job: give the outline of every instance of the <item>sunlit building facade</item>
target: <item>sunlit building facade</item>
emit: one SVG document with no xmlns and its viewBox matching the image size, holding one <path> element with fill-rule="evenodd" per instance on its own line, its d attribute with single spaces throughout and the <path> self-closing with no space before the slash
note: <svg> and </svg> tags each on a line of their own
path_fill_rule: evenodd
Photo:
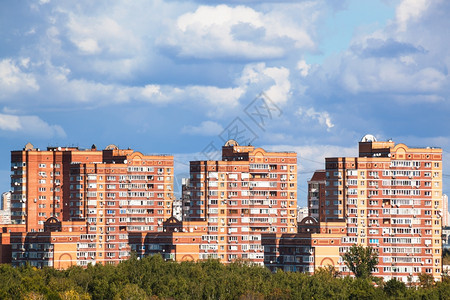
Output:
<svg viewBox="0 0 450 300">
<path fill-rule="evenodd" d="M 173 155 L 145 155 L 130 149 L 120 149 L 114 145 L 109 145 L 103 150 L 97 150 L 94 144 L 91 149 L 51 147 L 44 151 L 27 144 L 22 151 L 12 151 L 11 167 L 12 173 L 11 179 L 12 193 L 11 199 L 12 219 L 12 226 L 23 226 L 20 233 L 11 233 L 11 247 L 13 264 L 19 265 L 27 261 L 36 266 L 50 265 L 66 267 L 71 264 L 86 265 L 90 263 L 115 264 L 130 256 L 130 248 L 128 234 L 134 232 L 163 232 L 163 222 L 172 216 L 173 188 Z M 39 261 L 44 256 L 32 253 L 36 249 L 54 249 L 62 235 L 66 244 L 75 245 L 75 251 L 68 252 L 63 264 L 50 262 L 55 256 L 47 253 L 44 262 Z M 3 231 L 9 234 L 9 228 L 5 227 Z M 47 245 L 43 240 L 53 245 Z"/>
<path fill-rule="evenodd" d="M 359 144 L 359 157 L 349 157 L 326 158 L 326 172 L 325 197 L 319 201 L 319 222 L 345 220 L 347 234 L 342 239 L 341 255 L 353 244 L 376 247 L 379 254 L 379 264 L 373 274 L 386 279 L 395 278 L 405 281 L 409 280 L 417 281 L 419 273 L 427 273 L 439 280 L 442 270 L 442 224 L 443 208 L 442 185 L 442 150 L 438 148 L 411 148 L 403 144 L 396 144 L 392 141 L 380 142 L 370 135 L 366 135 Z M 348 271 L 342 264 L 341 269 L 344 273 Z"/>
<path fill-rule="evenodd" d="M 297 157 L 295 152 L 269 152 L 253 146 L 240 146 L 235 140 L 229 140 L 222 149 L 222 159 L 218 161 L 191 161 L 190 166 L 189 197 L 184 200 L 190 204 L 183 207 L 189 207 L 186 217 L 186 221 L 205 221 L 208 225 L 208 230 L 202 237 L 203 242 L 212 246 L 205 247 L 205 251 L 201 254 L 201 258 L 213 257 L 226 261 L 232 261 L 236 259 L 248 259 L 262 264 L 264 255 L 261 243 L 261 234 L 270 233 L 295 233 L 297 229 Z"/>
</svg>

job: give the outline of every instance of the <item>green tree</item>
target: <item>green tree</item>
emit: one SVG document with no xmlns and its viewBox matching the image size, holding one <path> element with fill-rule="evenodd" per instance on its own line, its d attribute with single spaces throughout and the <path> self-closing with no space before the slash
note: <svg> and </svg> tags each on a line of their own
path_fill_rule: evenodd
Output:
<svg viewBox="0 0 450 300">
<path fill-rule="evenodd" d="M 378 254 L 376 250 L 370 246 L 366 247 L 359 245 L 354 245 L 349 248 L 348 252 L 347 252 L 342 255 L 342 259 L 344 260 L 345 264 L 354 275 L 358 278 L 368 278 L 371 276 L 373 268 L 378 264 Z"/>
<path fill-rule="evenodd" d="M 397 298 L 404 297 L 407 290 L 406 284 L 394 278 L 388 281 L 387 281 L 383 288 L 386 294 L 390 297 L 395 297 Z"/>
<path fill-rule="evenodd" d="M 419 278 L 419 282 L 421 287 L 425 289 L 427 289 L 431 288 L 434 284 L 434 279 L 432 275 L 426 273 L 422 273 L 418 276 Z"/>
<path fill-rule="evenodd" d="M 142 300 L 149 299 L 145 291 L 135 284 L 128 284 L 124 286 L 124 287 L 114 298 L 114 300 Z"/>
</svg>

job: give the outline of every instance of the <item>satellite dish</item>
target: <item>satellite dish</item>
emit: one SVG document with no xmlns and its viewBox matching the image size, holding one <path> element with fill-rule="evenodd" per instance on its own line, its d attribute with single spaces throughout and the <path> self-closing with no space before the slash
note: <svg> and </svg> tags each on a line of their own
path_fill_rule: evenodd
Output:
<svg viewBox="0 0 450 300">
<path fill-rule="evenodd" d="M 361 140 L 361 142 L 375 142 L 378 140 L 375 138 L 376 137 L 370 134 L 366 134 Z"/>
</svg>

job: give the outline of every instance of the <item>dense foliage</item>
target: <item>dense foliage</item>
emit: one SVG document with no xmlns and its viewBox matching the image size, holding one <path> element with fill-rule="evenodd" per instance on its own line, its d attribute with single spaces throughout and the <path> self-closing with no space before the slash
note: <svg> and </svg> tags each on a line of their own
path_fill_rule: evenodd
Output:
<svg viewBox="0 0 450 300">
<path fill-rule="evenodd" d="M 372 247 L 366 247 L 359 245 L 352 245 L 347 252 L 342 255 L 345 264 L 352 273 L 358 278 L 368 278 L 371 276 L 373 268 L 377 266 L 378 262 L 378 254 L 376 250 Z"/>
<path fill-rule="evenodd" d="M 445 279 L 442 283 L 430 284 L 424 281 L 424 287 L 410 288 L 401 282 L 393 280 L 376 287 L 370 279 L 352 278 L 338 278 L 331 268 L 318 270 L 314 275 L 299 273 L 281 272 L 272 273 L 266 268 L 248 265 L 242 262 L 236 262 L 226 266 L 215 260 L 200 262 L 186 262 L 180 263 L 166 262 L 159 256 L 152 256 L 140 260 L 133 258 L 116 266 L 89 265 L 86 269 L 79 267 L 72 267 L 66 270 L 60 271 L 49 268 L 37 269 L 29 266 L 14 268 L 9 265 L 0 265 L 0 299 L 405 299 L 450 299 L 450 280 Z"/>
</svg>

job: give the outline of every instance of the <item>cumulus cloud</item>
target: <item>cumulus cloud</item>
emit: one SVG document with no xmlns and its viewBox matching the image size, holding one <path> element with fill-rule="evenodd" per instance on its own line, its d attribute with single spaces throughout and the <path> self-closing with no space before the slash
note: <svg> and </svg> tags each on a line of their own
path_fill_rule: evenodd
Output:
<svg viewBox="0 0 450 300">
<path fill-rule="evenodd" d="M 403 63 L 402 59 L 394 60 L 380 60 L 372 58 L 362 59 L 351 59 L 355 56 L 348 56 L 342 60 L 345 65 L 341 71 L 341 76 L 338 80 L 342 83 L 344 88 L 354 94 L 364 92 L 377 93 L 381 92 L 402 93 L 431 93 L 441 91 L 448 81 L 448 77 L 443 71 L 433 67 L 419 66 Z"/>
<path fill-rule="evenodd" d="M 34 96 L 38 99 L 41 107 L 65 107 L 69 105 L 76 106 L 82 103 L 86 107 L 97 107 L 119 103 L 124 103 L 132 101 L 143 101 L 158 104 L 166 104 L 174 102 L 186 102 L 199 104 L 203 107 L 219 110 L 224 110 L 237 107 L 247 87 L 243 86 L 220 87 L 208 85 L 195 85 L 179 86 L 171 84 L 162 85 L 149 83 L 142 86 L 132 86 L 108 82 L 100 82 L 83 78 L 73 78 L 71 70 L 66 67 L 55 66 L 50 63 L 42 64 L 36 78 L 20 72 L 18 67 L 7 61 L 2 63 L 7 66 L 6 71 L 0 74 L 6 74 L 0 84 L 7 87 L 16 85 L 17 92 L 29 90 L 31 86 L 36 88 Z M 39 79 L 39 89 L 36 83 Z M 0 64 L 0 73 L 2 66 Z"/>
<path fill-rule="evenodd" d="M 225 105 L 229 108 L 236 107 L 239 99 L 244 92 L 243 88 L 239 87 L 233 88 L 220 88 L 212 86 L 193 86 L 186 89 L 187 94 L 193 97 L 199 96 L 204 99 L 210 104 L 212 104 L 218 108 Z"/>
<path fill-rule="evenodd" d="M 173 49 L 177 56 L 204 59 L 221 58 L 240 59 L 256 59 L 279 58 L 286 54 L 286 47 L 304 50 L 314 48 L 314 43 L 309 33 L 294 22 L 290 22 L 271 12 L 263 13 L 250 7 L 240 5 L 233 7 L 222 4 L 215 6 L 200 6 L 193 12 L 186 13 L 180 16 L 168 36 L 161 39 L 161 44 Z"/>
<path fill-rule="evenodd" d="M 245 88 L 239 87 L 220 88 L 215 86 L 204 86 L 196 85 L 181 87 L 170 85 L 158 85 L 150 84 L 142 88 L 140 87 L 136 87 L 129 89 L 125 89 L 124 93 L 128 93 L 130 95 L 130 99 L 134 99 L 157 104 L 182 103 L 198 105 L 201 108 L 209 110 L 210 114 L 218 117 L 226 111 L 237 107 L 241 96 L 245 93 Z"/>
<path fill-rule="evenodd" d="M 318 121 L 320 125 L 324 126 L 329 130 L 334 127 L 334 125 L 328 112 L 324 111 L 323 112 L 319 112 L 317 111 L 313 108 L 312 107 L 307 109 L 301 107 L 297 110 L 296 114 L 301 118 L 305 117 L 314 120 Z"/>
<path fill-rule="evenodd" d="M 301 60 L 297 62 L 297 69 L 299 70 L 302 77 L 306 77 L 308 75 L 309 71 L 311 68 L 311 66 L 307 64 L 305 60 Z"/>
<path fill-rule="evenodd" d="M 103 51 L 106 51 L 108 55 L 118 56 L 128 56 L 134 52 L 140 47 L 140 41 L 130 29 L 125 28 L 115 20 L 109 17 L 104 16 L 98 17 L 89 17 L 70 14 L 70 20 L 67 24 L 67 34 L 72 43 L 79 49 L 81 53 L 89 55 L 98 54 Z"/>
<path fill-rule="evenodd" d="M 29 58 L 24 58 L 19 61 L 15 61 L 11 59 L 4 59 L 0 61 L 0 98 L 5 98 L 14 94 L 18 92 L 30 92 L 39 90 L 39 86 L 34 75 L 26 71 L 29 63 Z"/>
<path fill-rule="evenodd" d="M 396 10 L 396 20 L 398 24 L 398 31 L 407 31 L 408 22 L 417 21 L 427 9 L 432 1 L 429 0 L 403 0 L 398 6 Z"/>
<path fill-rule="evenodd" d="M 12 115 L 0 114 L 0 129 L 6 131 L 16 131 L 22 128 L 19 117 L 17 116 Z"/>
<path fill-rule="evenodd" d="M 212 121 L 204 121 L 198 126 L 185 126 L 182 128 L 182 132 L 191 135 L 197 135 L 212 136 L 220 134 L 223 130 L 222 126 L 216 122 Z"/>
<path fill-rule="evenodd" d="M 316 97 L 320 95 L 346 97 L 348 92 L 353 96 L 360 96 L 369 94 L 379 98 L 406 103 L 405 99 L 410 98 L 410 103 L 423 102 L 433 103 L 447 98 L 450 91 L 450 78 L 448 74 L 450 63 L 448 52 L 450 45 L 450 38 L 441 29 L 450 27 L 450 19 L 441 12 L 450 10 L 450 3 L 446 1 L 414 1 L 404 0 L 397 6 L 395 19 L 388 23 L 386 27 L 376 31 L 358 35 L 354 37 L 348 50 L 328 60 L 321 66 L 310 72 L 312 90 Z M 367 97 L 362 96 L 360 101 Z"/>
<path fill-rule="evenodd" d="M 225 115 L 236 114 L 235 110 L 245 103 L 243 100 L 248 98 L 252 99 L 262 92 L 273 102 L 278 105 L 286 103 L 291 94 L 291 84 L 289 79 L 290 73 L 289 69 L 282 67 L 266 67 L 265 64 L 249 64 L 244 67 L 239 78 L 232 87 L 228 87 L 206 86 L 196 85 L 183 86 L 161 85 L 150 84 L 143 87 L 123 88 L 123 93 L 128 96 L 129 101 L 134 99 L 157 104 L 161 104 L 176 103 L 189 105 L 189 103 L 197 105 L 201 108 L 206 108 L 208 116 L 221 117 Z"/>
<path fill-rule="evenodd" d="M 275 104 L 282 104 L 286 103 L 290 96 L 292 91 L 291 89 L 290 74 L 290 70 L 285 67 L 267 67 L 265 63 L 259 63 L 255 64 L 249 64 L 245 66 L 237 83 L 238 84 L 243 87 L 256 86 L 261 89 L 259 92 L 263 91 Z"/>
<path fill-rule="evenodd" d="M 66 137 L 66 133 L 62 127 L 58 125 L 51 125 L 41 119 L 37 116 L 21 116 L 4 114 L 0 113 L 0 131 L 7 132 L 12 132 L 23 135 L 34 137 L 48 138 L 59 137 Z"/>
<path fill-rule="evenodd" d="M 270 77 L 274 80 L 274 84 L 265 91 L 266 95 L 273 101 L 277 103 L 284 103 L 287 101 L 290 94 L 291 86 L 289 79 L 290 72 L 287 68 L 281 67 L 282 68 L 273 67 L 271 68 L 267 68 L 264 70 L 264 74 Z"/>
</svg>

